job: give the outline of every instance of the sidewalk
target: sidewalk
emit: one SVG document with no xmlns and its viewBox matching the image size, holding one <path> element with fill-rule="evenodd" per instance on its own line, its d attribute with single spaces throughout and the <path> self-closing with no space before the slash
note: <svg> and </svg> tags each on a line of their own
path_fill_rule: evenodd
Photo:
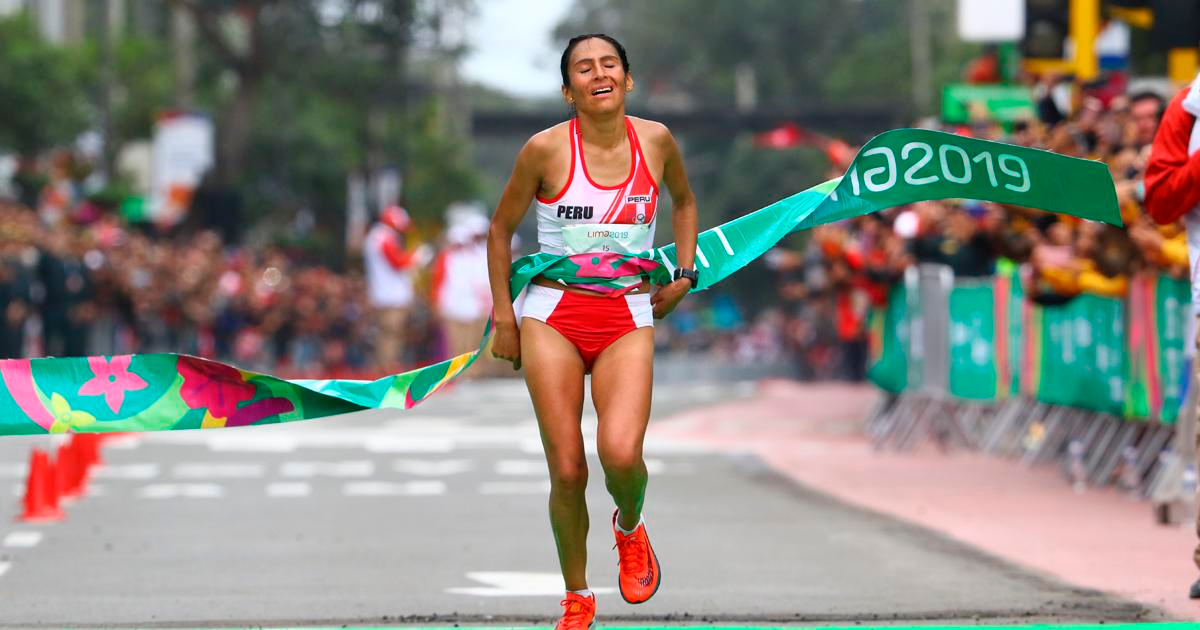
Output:
<svg viewBox="0 0 1200 630">
<path fill-rule="evenodd" d="M 1196 538 L 1190 527 L 1166 527 L 1154 524 L 1149 504 L 1108 489 L 1092 489 L 1078 494 L 1050 467 L 1027 468 L 1014 461 L 967 452 L 942 453 L 929 446 L 907 454 L 876 453 L 861 434 L 860 425 L 879 395 L 873 387 L 841 384 L 805 384 L 782 381 L 761 382 L 753 399 L 693 410 L 651 424 L 650 436 L 674 441 L 695 442 L 728 450 L 755 453 L 775 470 L 804 485 L 850 503 L 934 530 L 1015 564 L 1054 576 L 1072 585 L 1109 592 L 1183 620 L 1200 620 L 1200 603 L 1186 599 L 1187 586 L 1199 575 L 1191 559 Z"/>
</svg>

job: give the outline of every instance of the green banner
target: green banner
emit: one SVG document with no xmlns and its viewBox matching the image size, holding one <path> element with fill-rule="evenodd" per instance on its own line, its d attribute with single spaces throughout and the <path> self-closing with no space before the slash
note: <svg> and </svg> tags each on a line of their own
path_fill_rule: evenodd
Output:
<svg viewBox="0 0 1200 630">
<path fill-rule="evenodd" d="M 948 84 L 943 88 L 942 99 L 942 122 L 954 124 L 962 124 L 972 122 L 972 106 L 981 106 L 988 115 L 988 120 L 1007 123 L 1023 120 L 1035 120 L 1037 116 L 1031 89 L 1022 85 L 978 84 Z"/>
<path fill-rule="evenodd" d="M 1158 275 L 1144 274 L 1133 277 L 1127 301 L 1083 294 L 1060 306 L 1044 307 L 1025 301 L 1017 265 L 1001 259 L 994 277 L 984 280 L 957 280 L 948 297 L 948 393 L 967 400 L 993 401 L 1023 394 L 1044 402 L 1116 414 L 1132 419 L 1174 422 L 1180 413 L 1189 377 L 1186 342 L 1188 324 L 1192 314 L 1189 282 Z M 868 376 L 880 388 L 894 393 L 919 388 L 924 359 L 919 334 L 921 312 L 913 275 L 906 287 L 893 287 L 887 307 L 871 314 L 871 365 Z M 911 330 L 916 338 L 914 347 L 906 336 Z"/>
<path fill-rule="evenodd" d="M 993 281 L 995 310 L 996 359 L 997 377 L 997 398 L 1010 398 L 1019 395 L 1021 382 L 1022 334 L 1023 313 L 1025 306 L 1023 289 L 1017 265 L 1013 261 L 1001 258 L 997 262 L 997 273 Z"/>
<path fill-rule="evenodd" d="M 904 284 L 898 283 L 890 289 L 886 307 L 872 309 L 870 316 L 870 363 L 867 374 L 869 380 L 881 389 L 893 393 L 899 393 L 908 386 L 910 328 L 911 324 L 907 316 L 907 293 Z"/>
<path fill-rule="evenodd" d="M 993 281 L 989 279 L 958 279 L 949 296 L 949 324 L 948 328 L 949 344 L 949 392 L 956 397 L 975 400 L 992 401 L 997 397 L 997 376 L 993 288 Z"/>
<path fill-rule="evenodd" d="M 1120 415 L 1124 409 L 1127 368 L 1125 341 L 1125 304 L 1120 300 L 1082 294 L 1061 306 L 1033 308 L 1039 314 L 1035 332 L 1039 335 L 1034 361 L 1037 371 L 1036 386 L 1037 400 L 1047 403 L 1072 406 Z"/>
<path fill-rule="evenodd" d="M 1169 424 L 1177 418 L 1185 392 L 1186 378 L 1186 347 L 1187 325 L 1190 314 L 1190 286 L 1188 282 L 1163 276 L 1140 275 L 1133 278 L 1130 284 L 1127 350 L 1131 372 L 1126 391 L 1125 416 L 1136 419 L 1158 419 Z"/>
<path fill-rule="evenodd" d="M 1158 418 L 1164 422 L 1174 422 L 1177 418 L 1184 400 L 1189 375 L 1187 371 L 1187 333 L 1188 323 L 1192 316 L 1190 281 L 1158 276 L 1156 283 L 1156 324 L 1159 370 L 1161 377 L 1161 392 L 1162 406 Z"/>
</svg>

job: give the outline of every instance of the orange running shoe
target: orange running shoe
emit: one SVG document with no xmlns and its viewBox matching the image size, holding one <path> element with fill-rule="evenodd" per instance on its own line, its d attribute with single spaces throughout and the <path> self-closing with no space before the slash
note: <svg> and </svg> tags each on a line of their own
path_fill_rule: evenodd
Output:
<svg viewBox="0 0 1200 630">
<path fill-rule="evenodd" d="M 649 600 L 657 591 L 661 583 L 660 566 L 648 539 L 644 523 L 639 523 L 638 527 L 629 535 L 624 534 L 617 528 L 617 517 L 618 511 L 614 511 L 613 520 L 613 529 L 616 540 L 614 547 L 618 550 L 619 574 L 619 589 L 623 598 L 630 604 L 638 604 Z"/>
<path fill-rule="evenodd" d="M 564 607 L 563 615 L 554 630 L 595 630 L 595 616 L 596 604 L 594 595 L 586 597 L 572 592 L 567 592 L 564 599 L 559 603 Z"/>
</svg>

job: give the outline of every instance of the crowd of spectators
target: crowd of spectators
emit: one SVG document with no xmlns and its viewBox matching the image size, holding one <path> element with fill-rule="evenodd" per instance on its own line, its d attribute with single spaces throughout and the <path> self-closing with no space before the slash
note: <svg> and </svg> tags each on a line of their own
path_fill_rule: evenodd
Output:
<svg viewBox="0 0 1200 630">
<path fill-rule="evenodd" d="M 292 375 L 345 374 L 362 372 L 370 366 L 371 328 L 362 274 L 337 273 L 324 266 L 307 262 L 304 255 L 276 247 L 257 248 L 229 246 L 215 232 L 203 231 L 171 239 L 128 225 L 111 213 L 102 213 L 83 224 L 73 221 L 70 214 L 51 228 L 34 210 L 11 201 L 0 201 L 0 353 L 4 358 L 159 352 L 181 352 L 229 360 L 246 369 L 275 370 Z M 421 329 L 428 318 L 414 318 L 411 339 L 412 361 L 437 352 Z"/>
<path fill-rule="evenodd" d="M 930 122 L 923 125 L 968 136 L 1011 143 L 1104 162 L 1114 178 L 1124 229 L 1058 214 L 988 202 L 956 200 L 921 202 L 815 229 L 803 250 L 780 253 L 774 266 L 780 275 L 779 296 L 784 312 L 782 338 L 803 377 L 860 380 L 865 375 L 869 310 L 885 306 L 889 289 L 913 263 L 947 264 L 958 278 L 993 276 L 999 258 L 1019 263 L 1027 297 L 1044 305 L 1061 304 L 1082 293 L 1118 298 L 1126 296 L 1132 274 L 1146 270 L 1186 279 L 1188 267 L 1186 238 L 1181 224 L 1157 225 L 1142 208 L 1142 178 L 1157 125 L 1165 106 L 1164 95 L 1151 92 L 1134 93 L 1086 92 L 1073 114 L 1054 99 L 1058 80 L 1049 76 L 1037 87 L 1037 117 L 1004 126 L 981 115 L 971 124 L 947 128 Z M 834 164 L 830 176 L 843 173 L 845 164 Z"/>
</svg>

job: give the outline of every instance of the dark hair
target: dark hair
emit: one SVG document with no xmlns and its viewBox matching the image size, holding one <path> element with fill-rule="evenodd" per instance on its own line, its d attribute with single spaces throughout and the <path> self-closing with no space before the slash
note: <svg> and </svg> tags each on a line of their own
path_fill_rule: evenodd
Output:
<svg viewBox="0 0 1200 630">
<path fill-rule="evenodd" d="M 594 38 L 598 38 L 611 44 L 617 51 L 625 73 L 629 74 L 630 66 L 625 48 L 616 40 L 612 37 L 608 35 L 599 33 L 581 35 L 571 38 L 562 54 L 560 65 L 562 84 L 565 87 L 569 86 L 568 66 L 571 54 L 576 46 L 583 41 Z"/>
<path fill-rule="evenodd" d="M 1165 111 L 1167 104 L 1167 100 L 1160 94 L 1154 91 L 1148 90 L 1143 90 L 1131 95 L 1129 99 L 1130 104 L 1145 100 L 1153 100 L 1157 103 L 1158 107 L 1157 117 L 1161 119 Z"/>
</svg>

